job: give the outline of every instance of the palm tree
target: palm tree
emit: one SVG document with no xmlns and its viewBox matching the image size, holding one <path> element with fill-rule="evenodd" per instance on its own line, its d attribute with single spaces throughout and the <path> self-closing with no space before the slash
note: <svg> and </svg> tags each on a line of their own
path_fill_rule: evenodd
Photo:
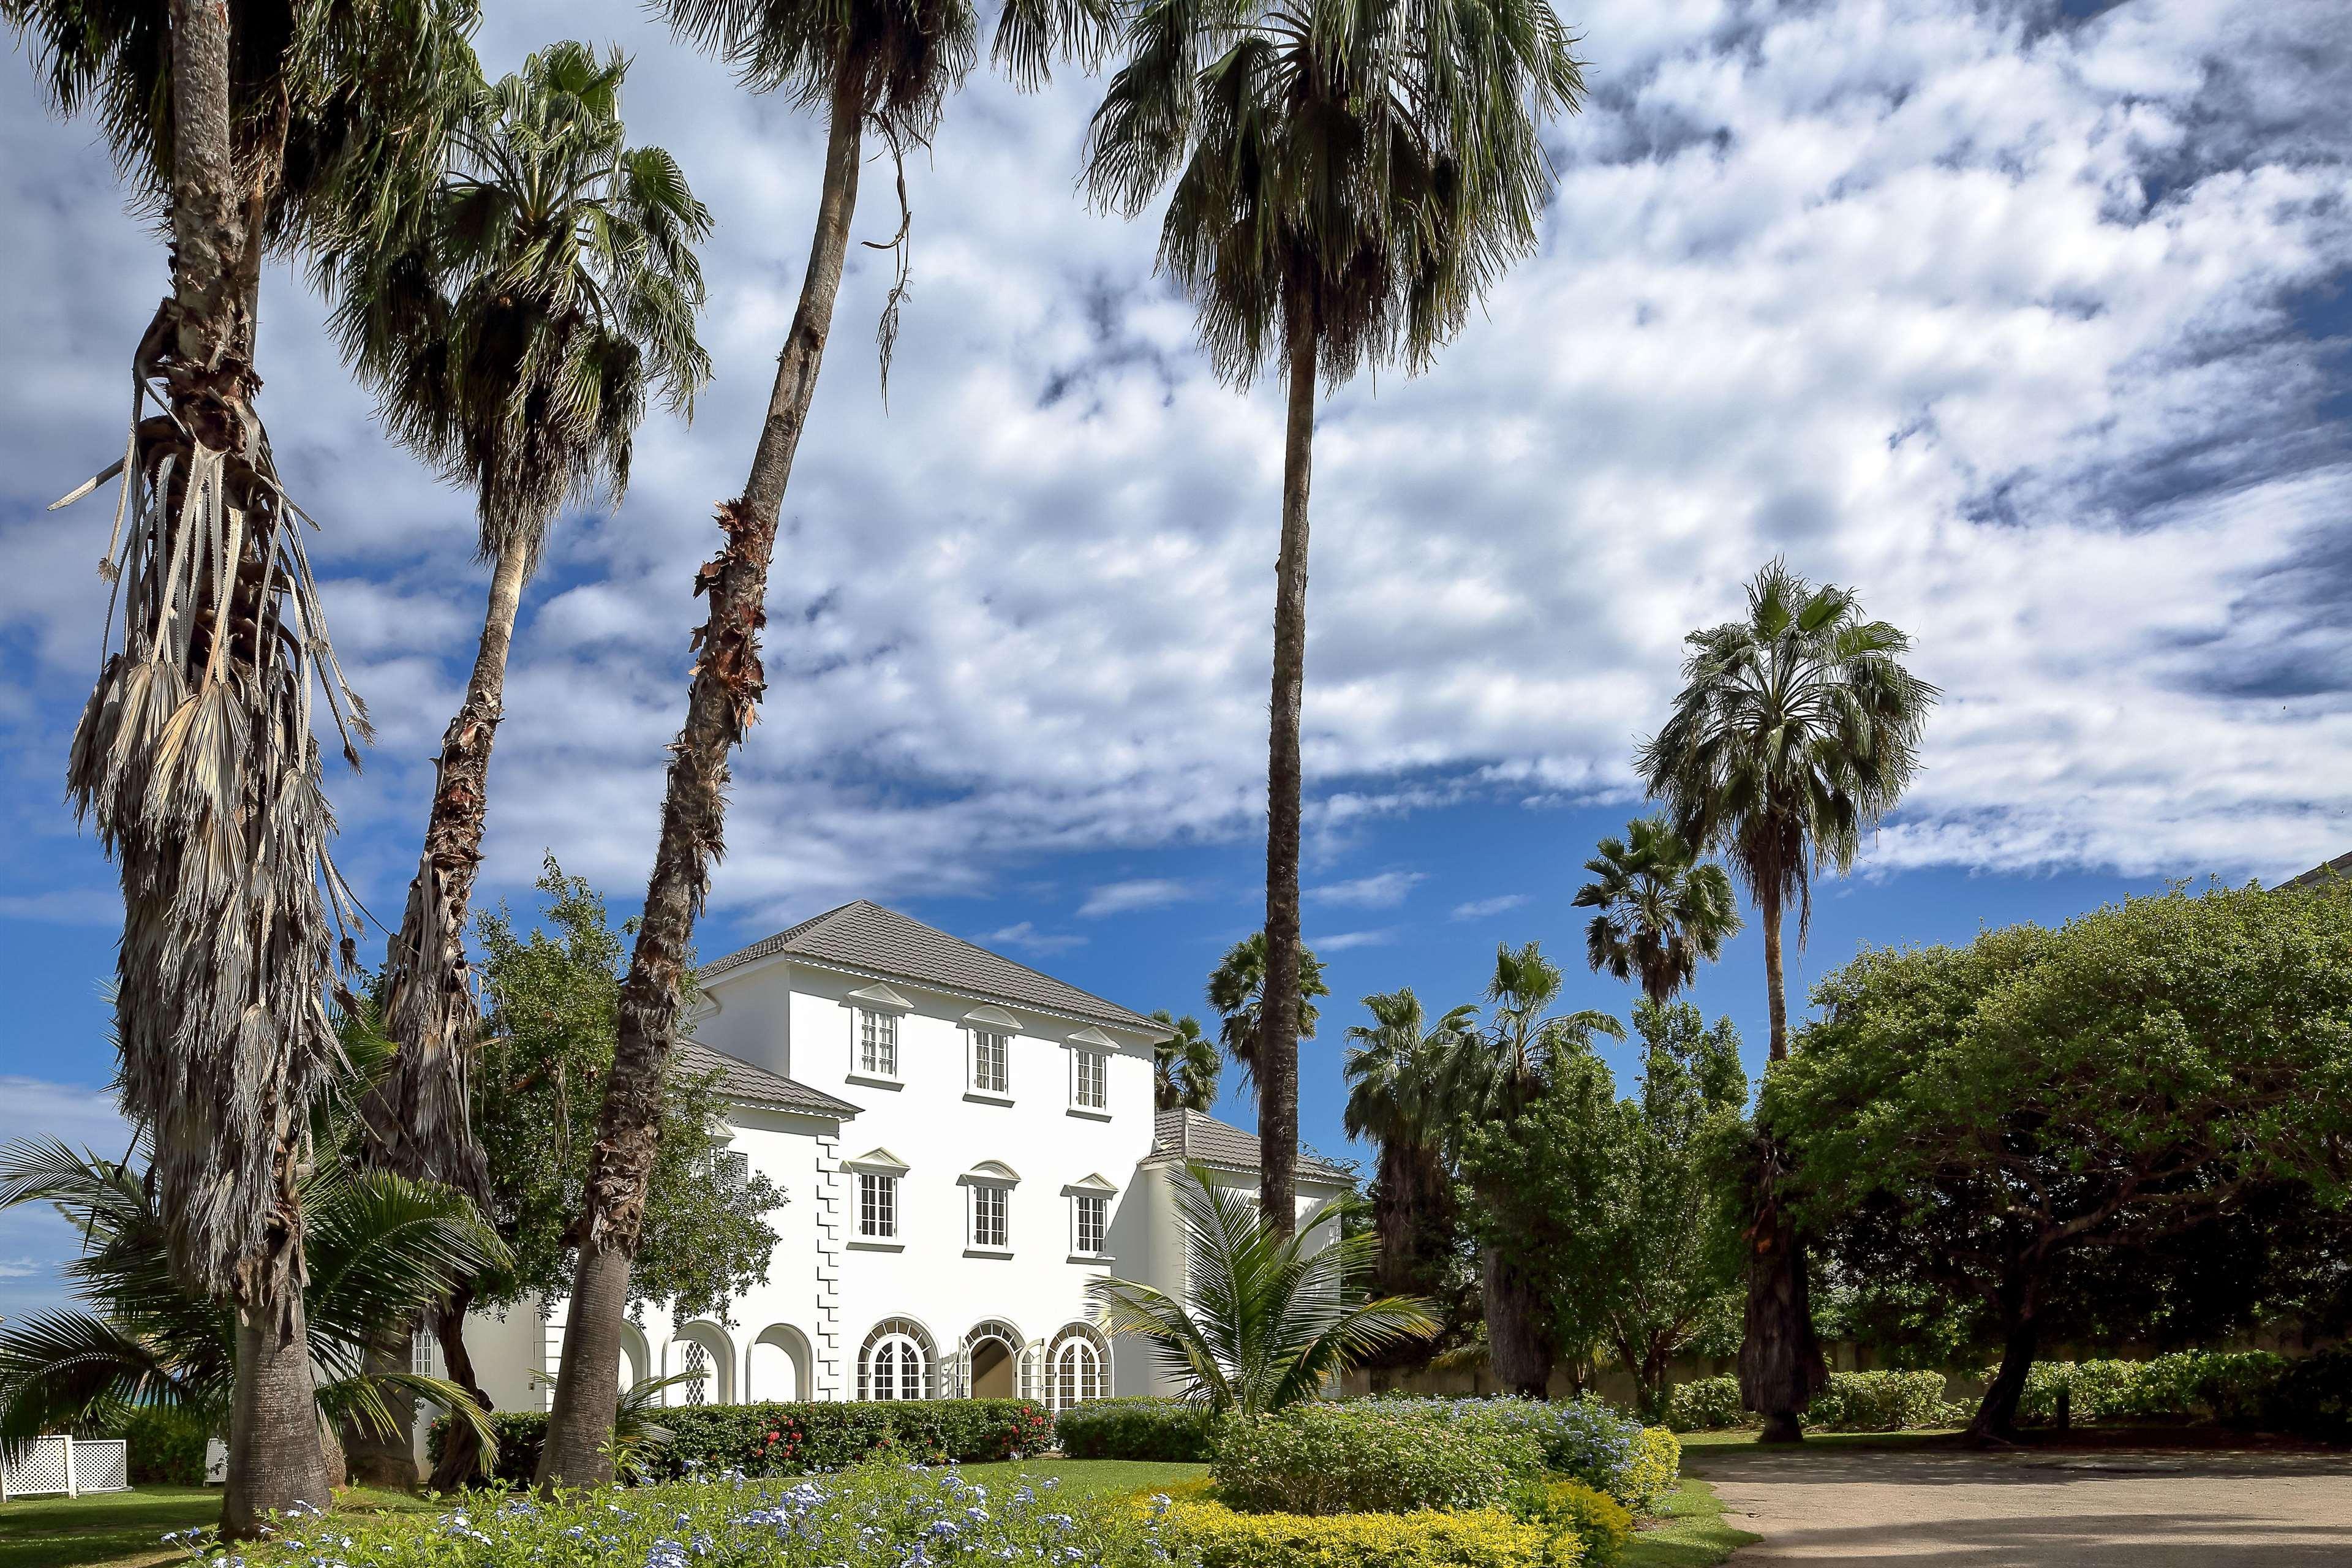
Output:
<svg viewBox="0 0 2352 1568">
<path fill-rule="evenodd" d="M 1781 927 L 1787 903 L 1797 902 L 1801 947 L 1809 928 L 1813 874 L 1850 870 L 1863 834 L 1893 808 L 1916 774 L 1926 717 L 1938 692 L 1902 665 L 1910 639 L 1889 623 L 1864 620 L 1853 592 L 1832 584 L 1816 587 L 1776 558 L 1748 586 L 1745 617 L 1690 634 L 1682 688 L 1667 722 L 1640 751 L 1636 763 L 1651 795 L 1663 800 L 1676 830 L 1691 846 L 1719 850 L 1757 903 L 1763 930 L 1771 1064 L 1788 1058 Z M 1765 1440 L 1794 1440 L 1800 1434 L 1798 1415 L 1827 1373 L 1811 1327 L 1802 1246 L 1778 1205 L 1780 1154 L 1768 1140 L 1759 1145 L 1759 1215 L 1751 1234 L 1747 1329 L 1738 1362 L 1744 1399 L 1765 1415 Z"/>
<path fill-rule="evenodd" d="M 1169 1032 L 1170 1037 L 1155 1047 L 1154 1073 L 1155 1110 L 1181 1109 L 1206 1111 L 1215 1102 L 1222 1060 L 1218 1044 L 1204 1036 L 1198 1019 L 1189 1015 L 1179 1019 L 1165 1008 L 1151 1013 L 1151 1020 Z"/>
<path fill-rule="evenodd" d="M 42 1139 L 0 1147 L 0 1212 L 30 1202 L 54 1206 L 83 1235 L 84 1251 L 63 1267 L 68 1280 L 90 1307 L 41 1310 L 0 1326 L 0 1441 L 19 1439 L 44 1430 L 96 1424 L 126 1405 L 168 1406 L 189 1412 L 217 1436 L 229 1431 L 236 1378 L 236 1321 L 232 1310 L 186 1289 L 169 1262 L 168 1224 L 145 1169 Z M 378 1431 L 394 1423 L 395 1403 L 423 1397 L 443 1404 L 495 1449 L 495 1435 L 484 1413 L 454 1383 L 364 1365 L 371 1341 L 384 1323 L 404 1321 L 461 1278 L 497 1262 L 505 1250 L 464 1196 L 445 1186 L 335 1163 L 305 1177 L 299 1190 L 310 1275 L 305 1284 L 306 1351 L 321 1373 L 314 1399 L 320 1419 Z"/>
<path fill-rule="evenodd" d="M 381 978 L 383 1024 L 398 1054 L 369 1117 L 371 1163 L 488 1198 L 482 1152 L 467 1129 L 466 1062 L 480 1017 L 462 939 L 486 823 L 488 771 L 520 599 L 562 506 L 599 494 L 616 506 L 626 486 L 634 434 L 651 394 L 687 416 L 710 365 L 693 327 L 704 290 L 693 247 L 711 226 L 672 157 L 658 147 L 627 145 L 619 106 L 627 59 L 564 41 L 530 57 L 520 72 L 473 93 L 452 140 L 451 168 L 401 222 L 394 244 L 363 233 L 319 268 L 338 305 L 333 327 L 388 428 L 420 456 L 476 490 L 480 556 L 493 564 L 488 605 L 465 698 L 446 730 L 417 870 Z M 414 1481 L 414 1462 L 404 1432 L 396 1442 L 353 1447 L 354 1467 L 373 1485 Z M 383 1346 L 381 1360 L 405 1365 L 409 1331 L 402 1328 Z M 462 1315 L 441 1311 L 439 1327 L 462 1334 Z"/>
<path fill-rule="evenodd" d="M 1192 1165 L 1175 1175 L 1171 1191 L 1188 1258 L 1189 1300 L 1141 1283 L 1114 1279 L 1093 1281 L 1087 1287 L 1107 1331 L 1142 1338 L 1164 1375 L 1183 1389 L 1183 1397 L 1220 1414 L 1261 1415 L 1314 1396 L 1331 1380 L 1401 1339 L 1426 1337 L 1439 1327 L 1423 1302 L 1398 1296 L 1361 1301 L 1358 1289 L 1375 1244 L 1369 1232 L 1341 1238 L 1316 1235 L 1328 1221 L 1336 1231 L 1340 1201 L 1319 1205 L 1288 1234 L 1264 1222 L 1248 1194 L 1216 1184 L 1206 1169 Z"/>
<path fill-rule="evenodd" d="M 1605 1011 L 1581 1010 L 1558 1015 L 1550 1011 L 1564 986 L 1561 971 L 1531 942 L 1517 951 L 1498 944 L 1495 973 L 1486 994 L 1491 1009 L 1488 1027 L 1458 1036 L 1447 1067 L 1444 1093 L 1456 1125 L 1511 1120 L 1556 1079 L 1568 1058 L 1591 1054 L 1595 1035 L 1622 1039 L 1623 1026 Z M 1495 1374 L 1505 1388 L 1530 1397 L 1543 1397 L 1555 1360 L 1534 1284 L 1512 1259 L 1491 1245 L 1482 1247 L 1481 1268 L 1489 1355 Z"/>
<path fill-rule="evenodd" d="M 1221 1017 L 1220 1042 L 1226 1054 L 1242 1065 L 1248 1079 L 1264 1092 L 1257 1075 L 1260 1047 L 1265 1037 L 1263 1001 L 1268 967 L 1268 942 L 1263 930 L 1233 945 L 1206 982 L 1206 1000 Z M 1330 995 L 1321 963 L 1311 949 L 1299 948 L 1297 967 L 1298 981 L 1293 1028 L 1296 1039 L 1314 1038 L 1320 1017 L 1314 1000 Z"/>
<path fill-rule="evenodd" d="M 967 0 L 656 0 L 678 35 L 730 62 L 751 90 L 782 90 L 796 106 L 824 110 L 829 131 L 816 218 L 799 301 L 788 330 L 744 490 L 717 509 L 722 544 L 695 580 L 710 610 L 695 635 L 687 717 L 671 752 L 653 871 L 621 1000 L 619 1042 L 599 1123 L 579 1236 L 577 1271 L 539 1479 L 542 1486 L 593 1484 L 611 1477 L 606 1454 L 628 1280 L 660 1123 L 661 1086 L 676 1031 L 684 964 L 723 832 L 728 756 L 751 721 L 765 686 L 758 643 L 781 504 L 811 405 L 840 282 L 868 122 L 896 152 L 931 134 L 947 97 L 973 64 L 979 16 Z M 1108 27 L 1110 0 L 1004 0 L 992 57 L 1022 87 L 1042 83 L 1056 52 L 1092 50 Z M 896 289 L 882 324 L 885 366 L 896 321 Z"/>
<path fill-rule="evenodd" d="M 1373 1139 L 1379 1145 L 1379 1171 L 1372 1191 L 1373 1233 L 1378 1239 L 1374 1287 L 1389 1294 L 1428 1293 L 1432 1272 L 1441 1260 L 1428 1238 L 1449 1235 L 1454 1218 L 1453 1187 L 1442 1155 L 1448 1111 L 1444 1092 L 1447 1065 L 1463 1037 L 1476 1029 L 1476 1008 L 1465 1004 L 1430 1024 L 1419 999 L 1410 988 L 1361 999 L 1374 1023 L 1349 1026 L 1344 1072 L 1350 1087 L 1343 1121 L 1349 1137 Z"/>
<path fill-rule="evenodd" d="M 1297 1146 L 1297 974 L 1300 965 L 1301 709 L 1305 664 L 1309 479 L 1317 374 L 1335 387 L 1368 363 L 1425 367 L 1493 278 L 1534 246 L 1552 174 L 1538 135 L 1543 118 L 1577 108 L 1582 87 L 1569 33 L 1545 0 L 1438 0 L 1409 6 L 1366 0 L 1148 0 L 1127 22 L 1128 62 L 1113 80 L 1090 128 L 1086 179 L 1097 204 L 1133 217 L 1173 184 L 1160 239 L 1159 264 L 1196 303 L 1202 340 L 1220 377 L 1244 387 L 1270 369 L 1287 389 L 1269 729 L 1265 931 L 1273 1006 L 1264 1011 L 1256 1058 L 1264 1210 L 1280 1226 L 1294 1215 Z"/>
<path fill-rule="evenodd" d="M 1584 868 L 1595 875 L 1576 894 L 1573 906 L 1598 910 L 1586 929 L 1590 966 L 1620 980 L 1637 979 L 1649 1000 L 1662 1005 L 1694 980 L 1699 960 L 1717 960 L 1724 942 L 1739 930 L 1740 922 L 1728 877 L 1719 866 L 1700 862 L 1694 849 L 1661 816 L 1630 821 L 1626 838 L 1604 837 Z"/>
<path fill-rule="evenodd" d="M 435 162 L 474 14 L 463 0 L 177 0 L 135 6 L 109 0 L 0 0 L 0 16 L 26 45 L 60 112 L 94 111 L 126 180 L 168 226 L 170 287 L 132 355 L 133 408 L 122 459 L 65 499 L 76 500 L 120 472 L 123 485 L 100 572 L 113 584 L 98 679 L 71 746 L 67 791 L 118 867 L 125 903 L 115 1010 L 125 1111 L 152 1135 L 153 1171 L 173 1267 L 190 1289 L 236 1307 L 239 1341 L 223 1530 L 248 1536 L 267 1510 L 326 1500 L 326 1455 L 309 1411 L 314 1384 L 303 1321 L 302 1122 L 336 1053 L 327 1006 L 334 933 L 350 910 L 326 847 L 332 829 L 313 726 L 312 681 L 352 762 L 367 724 L 332 656 L 295 507 L 283 489 L 256 405 L 255 332 L 265 254 L 299 252 Z"/>
</svg>

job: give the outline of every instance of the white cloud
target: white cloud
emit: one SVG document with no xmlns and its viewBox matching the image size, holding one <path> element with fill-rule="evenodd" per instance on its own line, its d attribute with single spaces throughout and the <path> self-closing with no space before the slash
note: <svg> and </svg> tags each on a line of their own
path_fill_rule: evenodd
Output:
<svg viewBox="0 0 2352 1568">
<path fill-rule="evenodd" d="M 1132 911 L 1181 901 L 1196 896 L 1194 889 L 1183 880 L 1162 879 L 1142 879 L 1111 883 L 1093 889 L 1076 911 L 1080 918 L 1092 918 Z"/>
<path fill-rule="evenodd" d="M 1383 928 L 1340 932 L 1307 938 L 1307 946 L 1319 953 L 1334 953 L 1360 948 L 1391 944 L 1396 941 L 1401 933 L 1398 928 Z"/>
<path fill-rule="evenodd" d="M 2352 818 L 2352 554 L 2337 540 L 2352 489 L 2324 350 L 2295 326 L 2297 306 L 2352 267 L 2352 55 L 2307 47 L 2337 26 L 2328 0 L 2249 6 L 2148 0 L 2074 25 L 2043 4 L 1859 0 L 1770 9 L 1598 0 L 1577 13 L 1596 97 L 1555 139 L 1562 180 L 1540 254 L 1513 270 L 1426 376 L 1360 377 L 1321 411 L 1305 741 L 1312 853 L 1336 854 L 1354 823 L 1453 801 L 1625 799 L 1630 750 L 1672 694 L 1684 631 L 1733 612 L 1740 580 L 1776 551 L 1914 633 L 1920 671 L 1943 688 L 1921 784 L 1872 863 L 2280 873 L 2340 851 Z M 977 892 L 1019 858 L 1246 836 L 1262 825 L 1267 614 L 1281 444 L 1278 396 L 1221 388 L 1193 347 L 1190 311 L 1152 276 L 1155 228 L 1085 213 L 1070 184 L 1097 82 L 1071 73 L 1031 99 L 982 80 L 956 100 L 912 184 L 916 269 L 886 416 L 865 345 L 888 266 L 854 249 L 829 362 L 793 481 L 772 593 L 767 703 L 735 770 L 719 906 L 776 915 L 851 897 Z M 720 222 L 707 257 L 718 376 L 692 428 L 650 420 L 620 516 L 568 520 L 526 607 L 496 763 L 486 894 L 527 885 L 545 847 L 608 888 L 642 883 L 715 500 L 738 487 L 801 268 L 822 134 L 621 5 L 499 7 L 484 39 L 494 68 L 559 32 L 609 33 L 632 50 L 631 130 L 674 150 Z M 89 126 L 47 123 L 25 79 L 0 99 L 0 215 L 12 233 L 0 332 L 37 375 L 0 379 L 0 631 L 19 652 L 0 714 L 19 836 L 58 833 L 56 770 L 95 655 L 104 505 L 37 512 L 115 448 L 125 362 L 162 283 L 153 233 L 121 209 Z M 315 548 L 345 651 L 385 733 L 365 777 L 332 779 L 348 866 L 374 906 L 395 906 L 481 597 L 470 506 L 377 437 L 296 278 L 269 279 L 264 405 L 291 481 L 329 528 Z M 897 213 L 873 183 L 857 235 L 886 237 Z"/>
<path fill-rule="evenodd" d="M 0 1280 L 29 1279 L 43 1271 L 42 1268 L 30 1256 L 13 1258 L 0 1258 Z"/>
<path fill-rule="evenodd" d="M 64 889 L 37 893 L 0 895 L 0 918 L 66 925 L 117 926 L 122 920 L 121 895 L 117 891 L 94 889 Z"/>
<path fill-rule="evenodd" d="M 1427 879 L 1427 873 L 1417 871 L 1390 871 L 1358 879 L 1306 889 L 1304 896 L 1310 900 L 1337 905 L 1365 908 L 1387 908 L 1401 904 L 1414 886 Z"/>
<path fill-rule="evenodd" d="M 1081 935 L 1045 932 L 1037 931 L 1033 922 L 1024 921 L 988 933 L 978 939 L 981 943 L 1007 946 L 1039 954 L 1049 954 L 1063 952 L 1086 943 L 1088 939 Z"/>
<path fill-rule="evenodd" d="M 1455 921 L 1467 921 L 1484 919 L 1520 908 L 1531 902 L 1531 896 L 1525 894 L 1507 894 L 1486 899 L 1462 902 L 1452 908 L 1451 918 Z"/>
</svg>

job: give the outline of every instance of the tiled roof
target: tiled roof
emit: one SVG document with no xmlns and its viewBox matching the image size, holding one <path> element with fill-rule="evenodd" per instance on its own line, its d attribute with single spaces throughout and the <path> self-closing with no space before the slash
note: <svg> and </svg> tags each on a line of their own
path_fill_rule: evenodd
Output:
<svg viewBox="0 0 2352 1568">
<path fill-rule="evenodd" d="M 845 1121 L 857 1114 L 857 1107 L 786 1077 L 685 1038 L 676 1043 L 676 1061 L 681 1069 L 698 1074 L 719 1073 L 720 1095 L 732 1101 L 771 1107 Z"/>
<path fill-rule="evenodd" d="M 1260 1142 L 1254 1134 L 1196 1110 L 1175 1109 L 1156 1113 L 1154 1145 L 1150 1157 L 1168 1157 L 1211 1165 L 1257 1171 L 1260 1167 Z M 1328 1161 L 1302 1150 L 1297 1164 L 1300 1174 L 1343 1182 L 1348 1180 L 1348 1172 Z"/>
<path fill-rule="evenodd" d="M 703 966 L 699 974 L 706 983 L 748 963 L 779 953 L 857 974 L 904 980 L 961 995 L 1026 1006 L 1047 1013 L 1164 1035 L 1162 1028 L 1141 1016 L 900 913 L 865 900 L 858 900 L 820 915 Z"/>
<path fill-rule="evenodd" d="M 2322 885 L 2331 880 L 2341 879 L 2352 879 L 2352 853 L 2347 853 L 2294 878 L 2280 885 L 2287 888 L 2308 887 Z"/>
</svg>

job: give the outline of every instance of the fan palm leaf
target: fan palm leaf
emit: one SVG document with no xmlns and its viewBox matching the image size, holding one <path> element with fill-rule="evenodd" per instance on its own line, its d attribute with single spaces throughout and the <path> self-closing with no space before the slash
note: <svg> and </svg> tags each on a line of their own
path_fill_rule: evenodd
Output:
<svg viewBox="0 0 2352 1568">
<path fill-rule="evenodd" d="M 1694 848 L 1660 816 L 1630 822 L 1625 838 L 1604 837 L 1585 868 L 1594 878 L 1578 890 L 1573 906 L 1598 910 L 1586 928 L 1589 965 L 1617 979 L 1637 981 L 1651 1002 L 1663 1005 L 1695 979 L 1698 963 L 1718 958 L 1724 942 L 1739 930 L 1740 922 L 1728 876 L 1717 866 L 1699 862 Z"/>
</svg>

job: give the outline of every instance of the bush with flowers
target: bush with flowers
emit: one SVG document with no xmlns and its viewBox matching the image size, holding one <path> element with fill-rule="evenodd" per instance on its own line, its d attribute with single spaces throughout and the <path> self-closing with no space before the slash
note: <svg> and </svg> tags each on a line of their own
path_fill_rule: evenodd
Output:
<svg viewBox="0 0 2352 1568">
<path fill-rule="evenodd" d="M 1162 1561 L 1149 1526 L 1126 1508 L 1063 1503 L 1053 1479 L 981 1483 L 943 1468 L 877 1461 L 828 1475 L 761 1479 L 696 1470 L 694 1479 L 632 1489 L 604 1489 L 548 1501 L 530 1497 L 475 1494 L 463 1506 L 437 1514 L 317 1515 L 282 1521 L 270 1539 L 238 1549 L 183 1541 L 194 1557 L 222 1568 L 1154 1568 Z"/>
</svg>

